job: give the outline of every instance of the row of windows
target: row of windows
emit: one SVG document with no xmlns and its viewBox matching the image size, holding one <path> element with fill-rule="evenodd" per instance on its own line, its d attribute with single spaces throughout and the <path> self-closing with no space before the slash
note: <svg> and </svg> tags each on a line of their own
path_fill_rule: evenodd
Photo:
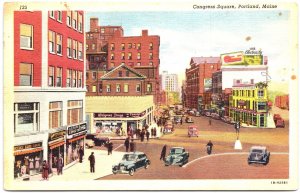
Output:
<svg viewBox="0 0 300 193">
<path fill-rule="evenodd" d="M 80 32 L 83 32 L 83 18 L 82 14 L 81 14 L 76 11 L 67 11 L 67 14 L 66 23 L 68 27 L 71 27 L 76 30 Z M 59 21 L 57 22 L 63 23 L 62 18 L 62 11 L 49 11 L 49 17 L 53 19 Z"/>
<path fill-rule="evenodd" d="M 122 85 L 120 84 L 116 84 L 115 91 L 115 92 L 119 93 L 121 92 L 128 93 L 129 91 L 129 84 L 123 84 L 123 89 L 121 89 Z M 88 89 L 90 89 L 88 85 L 87 86 L 87 92 L 94 92 L 94 93 L 97 92 L 97 86 L 95 85 L 92 86 L 92 90 L 91 91 Z M 150 83 L 149 82 L 146 86 L 146 91 L 148 92 L 152 92 L 152 84 Z M 105 87 L 107 93 L 110 93 L 112 90 L 112 85 L 108 84 Z M 136 84 L 136 89 L 135 87 L 136 92 L 141 92 L 141 84 Z M 98 88 L 100 93 L 104 92 L 103 91 L 103 85 L 101 84 L 100 83 Z"/>
<path fill-rule="evenodd" d="M 127 55 L 127 59 L 130 60 L 132 60 L 132 53 L 128 53 Z M 121 54 L 121 58 L 119 59 L 124 60 L 125 60 L 125 54 L 123 51 Z M 141 54 L 139 51 L 137 54 L 137 59 L 140 60 L 141 58 Z M 110 59 L 113 60 L 115 59 L 115 54 L 113 53 L 111 53 L 111 55 Z M 153 53 L 149 53 L 149 59 L 153 59 Z"/>
<path fill-rule="evenodd" d="M 142 63 L 141 62 L 137 62 L 135 65 L 136 66 L 141 66 Z M 111 67 L 115 67 L 115 63 L 111 62 L 110 65 Z M 153 62 L 149 62 L 149 66 L 153 66 Z M 128 63 L 129 66 L 133 66 L 134 64 L 135 63 Z M 123 65 L 126 63 L 123 62 L 119 65 Z"/>
<path fill-rule="evenodd" d="M 250 91 L 252 90 L 233 90 L 233 96 L 248 97 L 255 97 L 255 92 L 254 90 Z M 259 90 L 257 91 L 258 97 L 264 97 L 264 90 Z"/>
<path fill-rule="evenodd" d="M 62 69 L 61 67 L 57 67 L 49 66 L 48 73 L 48 86 L 53 87 L 62 87 Z M 74 88 L 78 87 L 78 88 L 82 87 L 82 72 L 80 71 L 69 69 L 67 69 L 67 76 L 66 83 L 66 87 L 74 87 Z"/>
<path fill-rule="evenodd" d="M 128 43 L 127 46 L 128 49 L 137 48 L 139 50 L 141 50 L 141 45 L 142 47 L 141 43 L 137 43 L 137 44 L 135 43 L 131 44 L 133 43 Z M 115 50 L 115 44 L 113 43 L 110 44 L 110 49 L 111 51 Z M 125 50 L 126 46 L 125 47 L 125 43 L 122 43 L 120 48 L 121 50 Z M 149 50 L 153 50 L 153 43 L 151 43 L 153 42 L 149 43 Z"/>
</svg>

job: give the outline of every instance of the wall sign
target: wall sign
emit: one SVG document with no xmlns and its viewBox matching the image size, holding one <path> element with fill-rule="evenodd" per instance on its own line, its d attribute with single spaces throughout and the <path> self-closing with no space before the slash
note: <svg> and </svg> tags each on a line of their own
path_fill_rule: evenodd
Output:
<svg viewBox="0 0 300 193">
<path fill-rule="evenodd" d="M 146 113 L 146 111 L 144 111 L 140 113 L 94 113 L 94 118 L 134 118 L 143 117 Z"/>
<path fill-rule="evenodd" d="M 51 141 L 62 138 L 64 138 L 64 137 L 66 133 L 65 131 L 58 131 L 60 132 L 49 133 L 49 139 L 47 140 Z"/>
<path fill-rule="evenodd" d="M 42 142 L 37 142 L 39 143 L 28 144 L 24 145 L 14 146 L 14 151 L 20 151 L 21 150 L 35 148 L 42 147 Z"/>
<path fill-rule="evenodd" d="M 75 126 L 69 126 L 67 130 L 68 134 L 69 135 L 73 135 L 79 133 L 83 131 L 86 131 L 87 130 L 86 123 L 82 123 L 84 124 L 73 125 Z"/>
</svg>

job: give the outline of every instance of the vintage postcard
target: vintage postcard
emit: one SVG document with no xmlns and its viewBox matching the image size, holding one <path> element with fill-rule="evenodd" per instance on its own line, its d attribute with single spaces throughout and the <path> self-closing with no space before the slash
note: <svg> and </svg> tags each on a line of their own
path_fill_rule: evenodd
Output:
<svg viewBox="0 0 300 193">
<path fill-rule="evenodd" d="M 105 0 L 101 1 L 81 2 L 5 2 L 3 6 L 4 108 L 4 190 L 297 190 L 299 183 L 298 152 L 299 148 L 298 59 L 298 1 L 137 1 Z"/>
</svg>

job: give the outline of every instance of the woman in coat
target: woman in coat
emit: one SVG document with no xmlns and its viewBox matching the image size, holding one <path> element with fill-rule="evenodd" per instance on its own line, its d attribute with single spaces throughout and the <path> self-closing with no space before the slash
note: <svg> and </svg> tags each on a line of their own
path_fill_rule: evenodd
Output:
<svg viewBox="0 0 300 193">
<path fill-rule="evenodd" d="M 42 166 L 42 177 L 44 180 L 48 180 L 49 168 L 49 166 L 46 160 L 44 160 Z"/>
</svg>

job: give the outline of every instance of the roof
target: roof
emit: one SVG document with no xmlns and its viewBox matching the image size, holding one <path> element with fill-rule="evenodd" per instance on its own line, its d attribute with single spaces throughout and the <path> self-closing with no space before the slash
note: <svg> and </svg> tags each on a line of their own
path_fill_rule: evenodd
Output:
<svg viewBox="0 0 300 193">
<path fill-rule="evenodd" d="M 102 76 L 101 79 L 111 79 L 112 77 L 109 77 L 114 71 L 116 71 L 121 68 L 125 68 L 133 73 L 137 75 L 137 77 L 122 77 L 123 79 L 126 78 L 126 79 L 139 78 L 143 79 L 147 78 L 147 77 L 140 73 L 136 70 L 125 65 L 126 64 L 122 64 L 118 66 Z M 113 77 L 114 78 L 115 78 L 117 77 Z"/>
<path fill-rule="evenodd" d="M 212 64 L 216 63 L 220 63 L 220 57 L 192 57 L 191 60 L 190 64 L 196 63 L 197 64 L 211 63 Z"/>
</svg>

